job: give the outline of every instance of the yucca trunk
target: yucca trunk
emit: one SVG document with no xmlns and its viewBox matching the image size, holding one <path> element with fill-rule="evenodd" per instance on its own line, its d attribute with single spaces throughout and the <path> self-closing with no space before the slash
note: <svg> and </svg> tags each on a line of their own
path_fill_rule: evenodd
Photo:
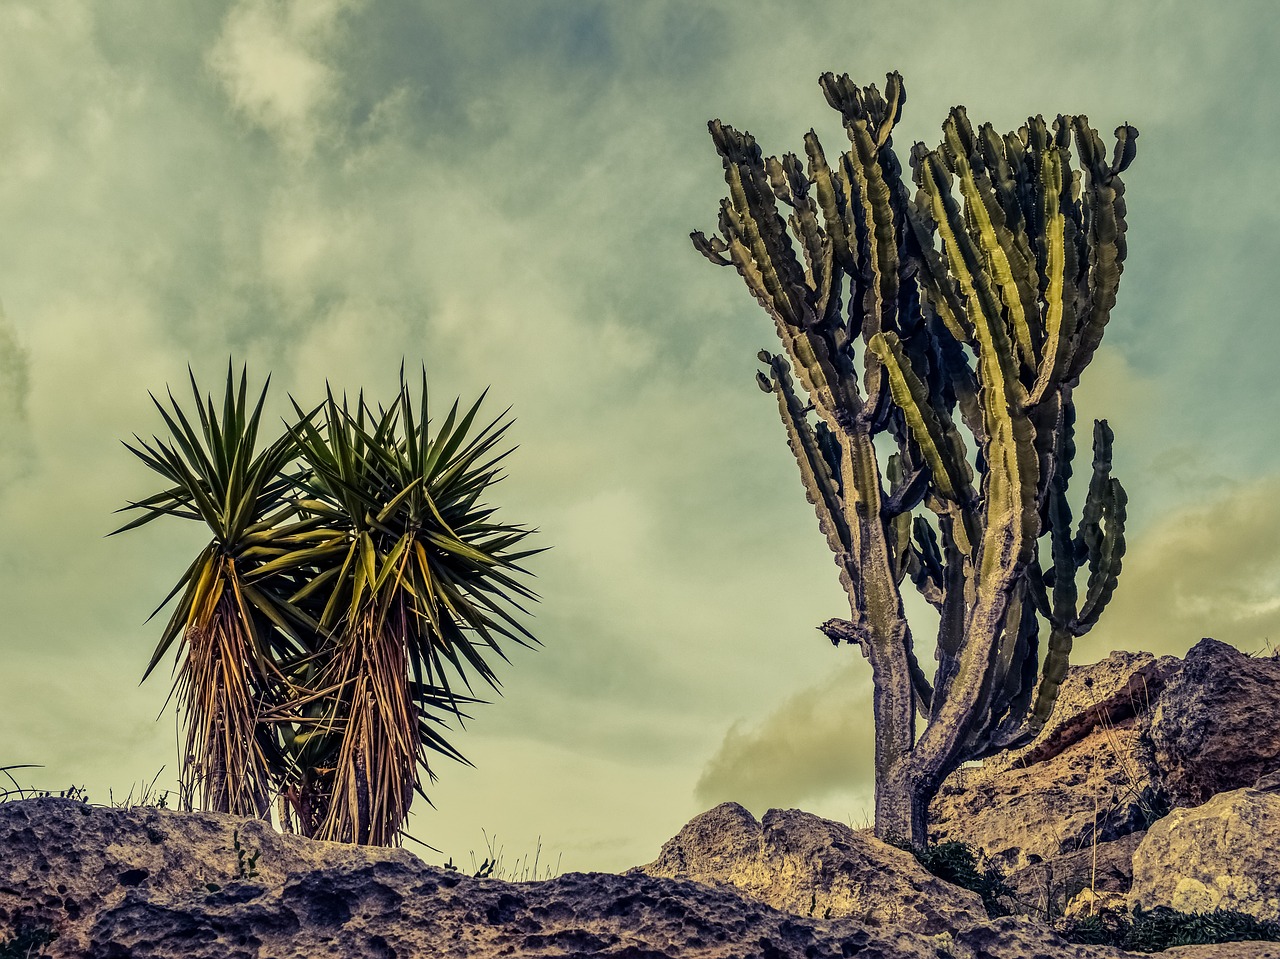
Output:
<svg viewBox="0 0 1280 959">
<path fill-rule="evenodd" d="M 345 688 L 342 701 L 347 714 L 340 728 L 341 739 L 327 812 L 316 839 L 373 845 L 398 845 L 402 826 L 412 801 L 418 757 L 417 736 L 417 711 L 411 695 L 402 607 L 398 604 L 392 615 L 379 617 L 373 610 L 361 616 L 348 634 L 335 664 Z"/>
<path fill-rule="evenodd" d="M 257 676 L 252 647 L 233 589 L 225 588 L 210 615 L 186 629 L 187 654 L 179 681 L 187 734 L 185 763 L 182 774 L 183 796 L 198 796 L 201 809 L 263 819 L 269 815 L 271 790 L 269 765 L 257 738 L 262 689 Z"/>
</svg>

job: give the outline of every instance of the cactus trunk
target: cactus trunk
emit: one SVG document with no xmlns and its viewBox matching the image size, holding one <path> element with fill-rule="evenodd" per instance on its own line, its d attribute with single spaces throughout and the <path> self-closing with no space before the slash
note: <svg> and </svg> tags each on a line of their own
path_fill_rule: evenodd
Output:
<svg viewBox="0 0 1280 959">
<path fill-rule="evenodd" d="M 928 843 L 928 808 L 934 792 L 922 787 L 911 774 L 910 764 L 903 762 L 883 771 L 877 766 L 875 790 L 875 832 L 878 839 L 900 845 L 922 848 Z"/>
<path fill-rule="evenodd" d="M 962 106 L 950 111 L 939 147 L 910 152 L 916 196 L 910 197 L 890 137 L 906 99 L 901 75 L 889 74 L 884 93 L 827 73 L 818 81 L 829 104 L 841 114 L 850 149 L 831 162 L 814 132 L 805 135 L 806 168 L 796 154 L 765 158 L 752 137 L 714 119 L 709 125 L 730 189 L 720 208 L 720 236 L 691 235 L 696 248 L 716 264 L 734 267 L 771 318 L 786 356 L 761 351 L 757 383 L 774 396 L 803 483 L 850 599 L 850 620 L 829 620 L 819 628 L 836 644 L 856 644 L 871 665 L 874 687 L 877 834 L 918 845 L 926 842 L 928 802 L 951 770 L 1035 737 L 1053 709 L 1072 642 L 1093 626 L 1114 592 L 1124 550 L 1125 491 L 1110 473 L 1112 436 L 1104 420 L 1095 424 L 1093 474 L 1079 526 L 1073 530 L 1066 494 L 1074 451 L 1072 391 L 1099 343 L 1113 307 L 1126 249 L 1122 173 L 1133 159 L 1136 129 L 1120 126 L 1113 160 L 1106 162 L 1101 140 L 1084 117 L 1032 118 L 1020 130 L 1000 137 L 988 123 L 975 131 Z M 932 684 L 917 661 L 899 586 L 906 578 L 940 614 Z M 881 470 L 874 440 L 886 432 L 897 448 Z M 1080 604 L 1075 580 L 1087 563 L 1088 584 Z M 1070 167 L 1073 136 L 1082 169 Z M 917 740 L 916 715 L 927 724 Z M 1049 637 L 1041 663 L 1040 635 Z"/>
</svg>

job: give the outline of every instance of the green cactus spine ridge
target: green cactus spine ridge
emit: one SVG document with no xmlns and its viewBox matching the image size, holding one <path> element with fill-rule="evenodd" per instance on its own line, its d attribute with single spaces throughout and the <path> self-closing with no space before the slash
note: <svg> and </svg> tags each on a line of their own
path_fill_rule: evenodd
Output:
<svg viewBox="0 0 1280 959">
<path fill-rule="evenodd" d="M 1094 425 L 1093 470 L 1078 527 L 1066 499 L 1074 447 L 1072 391 L 1099 344 L 1113 308 L 1127 250 L 1123 173 L 1134 160 L 1137 130 L 1119 126 L 1111 158 L 1085 116 L 1032 117 L 1017 131 L 1001 135 L 989 124 L 973 125 L 962 106 L 948 113 L 936 149 L 917 144 L 910 150 L 911 194 L 891 141 L 907 97 L 901 75 L 890 72 L 882 90 L 827 72 L 818 81 L 828 104 L 839 113 L 848 143 L 842 154 L 827 154 L 813 129 L 804 136 L 803 153 L 766 157 L 753 137 L 715 119 L 708 124 L 729 188 L 720 208 L 718 235 L 690 234 L 696 250 L 716 265 L 733 267 L 774 322 L 783 353 L 761 352 L 757 384 L 774 397 L 804 486 L 850 599 L 850 618 L 819 627 L 833 643 L 856 643 L 871 662 L 876 724 L 877 833 L 923 842 L 927 802 L 945 775 L 966 759 L 980 758 L 1033 738 L 1051 713 L 1074 640 L 1094 626 L 1115 591 L 1124 551 L 1125 491 L 1111 473 L 1113 435 L 1103 420 Z M 908 581 L 939 615 L 932 682 L 917 660 L 900 590 Z M 880 466 L 875 439 L 882 433 L 896 450 Z"/>
</svg>

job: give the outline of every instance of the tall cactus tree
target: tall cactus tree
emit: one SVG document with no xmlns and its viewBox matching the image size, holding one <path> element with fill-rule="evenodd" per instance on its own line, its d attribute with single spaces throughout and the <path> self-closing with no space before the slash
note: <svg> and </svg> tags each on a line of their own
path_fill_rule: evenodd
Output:
<svg viewBox="0 0 1280 959">
<path fill-rule="evenodd" d="M 752 137 L 714 119 L 709 125 L 730 191 L 720 206 L 719 235 L 691 234 L 695 247 L 715 264 L 734 267 L 773 320 L 786 355 L 760 352 L 759 387 L 774 396 L 806 489 L 850 600 L 850 619 L 830 619 L 819 628 L 834 644 L 855 643 L 872 666 L 874 690 L 877 835 L 921 845 L 927 840 L 927 809 L 943 778 L 961 764 L 1030 741 L 1052 713 L 1073 641 L 1093 627 L 1115 589 L 1124 550 L 1125 492 L 1111 472 L 1112 433 L 1103 420 L 1093 427 L 1093 473 L 1080 522 L 1074 525 L 1067 497 L 1074 447 L 1073 391 L 1102 338 L 1115 298 L 1126 250 L 1122 173 L 1134 159 L 1136 128 L 1120 126 L 1112 159 L 1085 116 L 1032 117 L 1022 129 L 1002 136 L 987 123 L 974 130 L 962 106 L 950 111 L 937 149 L 912 148 L 912 196 L 890 138 L 905 101 L 902 77 L 890 73 L 883 93 L 827 72 L 818 81 L 829 104 L 841 114 L 850 148 L 830 162 L 813 130 L 804 137 L 805 156 L 765 157 Z M 907 579 L 939 613 L 934 677 L 931 682 L 917 659 L 900 589 Z M 884 432 L 896 448 L 881 468 L 875 437 Z M 1077 580 L 1088 569 L 1083 602 Z M 1071 167 L 1073 138 L 1080 168 Z"/>
</svg>

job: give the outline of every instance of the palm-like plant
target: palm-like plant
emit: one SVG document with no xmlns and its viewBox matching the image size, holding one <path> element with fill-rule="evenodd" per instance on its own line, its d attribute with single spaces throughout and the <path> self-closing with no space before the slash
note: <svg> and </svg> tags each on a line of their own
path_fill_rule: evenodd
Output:
<svg viewBox="0 0 1280 959">
<path fill-rule="evenodd" d="M 419 782 L 418 766 L 434 781 L 428 754 L 433 751 L 464 761 L 439 729 L 444 712 L 462 720 L 461 706 L 474 700 L 456 689 L 459 678 L 470 692 L 471 673 L 496 689 L 500 685 L 486 657 L 489 651 L 505 658 L 499 641 L 537 642 L 512 613 L 525 611 L 519 602 L 537 597 L 512 575 L 525 572 L 518 563 L 537 550 L 515 549 L 532 530 L 492 521 L 494 510 L 479 501 L 484 491 L 500 478 L 499 462 L 509 453 L 495 450 L 510 425 L 505 412 L 470 436 L 484 396 L 460 417 L 456 401 L 437 433 L 430 433 L 425 372 L 417 411 L 403 376 L 396 402 L 375 414 L 361 396 L 353 406 L 328 396 L 320 427 L 304 418 L 293 433 L 306 466 L 304 512 L 348 536 L 345 556 L 318 574 L 303 598 L 325 601 L 316 618 L 324 641 L 316 684 L 326 690 L 324 717 L 306 744 L 329 761 L 299 763 L 305 777 L 327 778 L 323 790 L 301 788 L 299 813 L 321 839 L 376 844 L 395 843 Z M 323 810 L 305 800 L 318 793 L 324 798 Z"/>
<path fill-rule="evenodd" d="M 213 535 L 155 612 L 181 593 L 147 667 L 144 680 L 177 641 L 183 648 L 174 684 L 188 735 L 182 774 L 182 793 L 188 803 L 198 790 L 203 808 L 241 815 L 266 816 L 281 762 L 269 721 L 291 695 L 281 669 L 307 652 L 299 627 L 308 619 L 277 594 L 277 583 L 263 578 L 251 584 L 247 575 L 272 554 L 293 552 L 307 539 L 333 537 L 313 518 L 297 519 L 290 498 L 296 479 L 287 469 L 297 454 L 290 434 L 257 451 L 258 432 L 269 379 L 251 410 L 248 404 L 246 372 L 242 370 L 237 388 L 230 365 L 220 416 L 211 396 L 204 398 L 191 375 L 198 431 L 170 391 L 168 407 L 152 396 L 172 438 L 124 444 L 171 486 L 124 508 L 143 514 L 114 532 L 137 528 L 165 515 L 203 522 Z"/>
<path fill-rule="evenodd" d="M 183 648 L 175 682 L 188 733 L 182 792 L 189 800 L 199 789 L 201 807 L 243 815 L 267 816 L 273 794 L 284 798 L 284 824 L 316 838 L 382 845 L 397 843 L 415 790 L 425 797 L 417 769 L 436 779 L 427 758 L 433 752 L 466 762 L 442 732 L 448 716 L 463 720 L 473 676 L 499 688 L 487 654 L 503 655 L 501 641 L 537 642 L 515 617 L 535 594 L 518 580 L 521 560 L 537 551 L 516 548 L 532 530 L 496 522 L 479 497 L 500 478 L 498 445 L 510 425 L 505 412 L 472 434 L 483 397 L 461 416 L 456 401 L 437 433 L 429 429 L 425 370 L 417 410 L 403 377 L 392 406 L 374 413 L 361 396 L 353 407 L 332 397 L 310 414 L 301 410 L 285 436 L 255 451 L 267 385 L 250 410 L 244 371 L 237 387 L 230 366 L 221 415 L 191 377 L 199 430 L 170 393 L 168 406 L 155 402 L 173 438 L 125 445 L 171 485 L 127 507 L 143 513 L 116 533 L 171 515 L 204 522 L 214 535 L 159 607 L 181 594 L 146 671 L 147 676 L 177 642 Z"/>
</svg>

